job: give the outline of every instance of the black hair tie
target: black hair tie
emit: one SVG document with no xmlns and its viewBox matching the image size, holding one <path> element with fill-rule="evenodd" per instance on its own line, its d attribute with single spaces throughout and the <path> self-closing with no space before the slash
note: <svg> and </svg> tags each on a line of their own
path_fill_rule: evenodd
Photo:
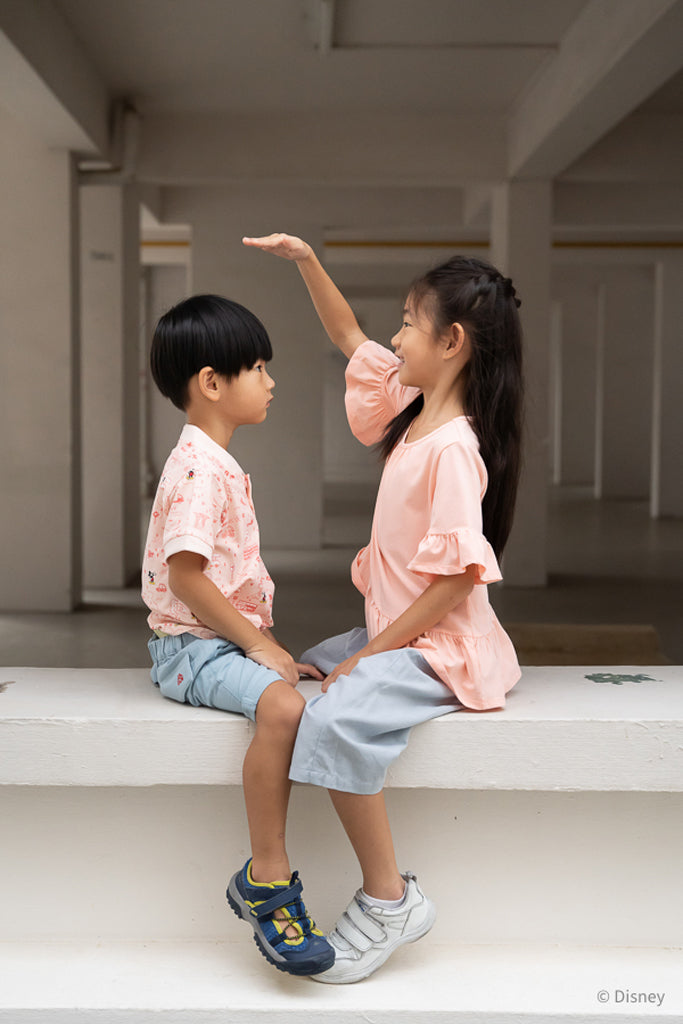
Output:
<svg viewBox="0 0 683 1024">
<path fill-rule="evenodd" d="M 503 285 L 505 297 L 514 301 L 517 308 L 520 308 L 521 304 L 521 300 L 518 299 L 516 295 L 516 291 L 511 279 L 510 277 L 502 278 L 501 276 L 501 281 Z"/>
</svg>

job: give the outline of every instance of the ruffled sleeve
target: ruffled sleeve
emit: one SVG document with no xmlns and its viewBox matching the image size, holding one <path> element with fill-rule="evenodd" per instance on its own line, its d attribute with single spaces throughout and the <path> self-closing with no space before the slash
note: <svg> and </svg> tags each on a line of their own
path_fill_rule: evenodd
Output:
<svg viewBox="0 0 683 1024">
<path fill-rule="evenodd" d="M 403 387 L 398 381 L 399 361 L 392 351 L 373 341 L 366 341 L 355 351 L 346 368 L 346 409 L 348 421 L 354 436 L 365 445 L 371 445 L 380 441 L 390 421 L 419 394 L 419 389 Z"/>
<path fill-rule="evenodd" d="M 443 575 L 455 575 L 465 572 L 470 565 L 476 566 L 476 582 L 482 584 L 498 582 L 502 577 L 493 549 L 481 532 L 464 527 L 449 533 L 428 533 L 421 541 L 414 557 L 408 565 L 410 571 L 432 576 Z"/>
<path fill-rule="evenodd" d="M 443 449 L 433 467 L 429 484 L 430 498 L 430 512 L 428 529 L 419 542 L 416 552 L 408 564 L 409 571 L 433 576 L 463 573 L 470 565 L 476 566 L 476 582 L 483 584 L 499 581 L 502 577 L 494 552 L 482 531 L 481 502 L 487 487 L 487 473 L 473 434 L 471 439 L 456 441 Z"/>
</svg>

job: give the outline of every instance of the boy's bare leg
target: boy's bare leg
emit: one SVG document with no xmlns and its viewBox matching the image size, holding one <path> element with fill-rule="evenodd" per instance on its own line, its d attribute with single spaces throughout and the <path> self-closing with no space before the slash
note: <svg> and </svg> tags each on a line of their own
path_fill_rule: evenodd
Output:
<svg viewBox="0 0 683 1024">
<path fill-rule="evenodd" d="M 330 790 L 331 799 L 359 861 L 363 875 L 363 888 L 366 893 L 379 899 L 396 900 L 403 896 L 405 883 L 397 866 L 393 842 L 383 791 L 372 795 L 364 795 Z"/>
<path fill-rule="evenodd" d="M 303 696 L 286 682 L 280 680 L 270 684 L 262 694 L 256 709 L 256 731 L 243 763 L 243 785 L 252 852 L 252 877 L 255 881 L 268 882 L 289 879 L 291 871 L 285 844 L 286 821 L 291 785 L 289 778 L 289 768 L 298 727 L 305 705 Z"/>
</svg>

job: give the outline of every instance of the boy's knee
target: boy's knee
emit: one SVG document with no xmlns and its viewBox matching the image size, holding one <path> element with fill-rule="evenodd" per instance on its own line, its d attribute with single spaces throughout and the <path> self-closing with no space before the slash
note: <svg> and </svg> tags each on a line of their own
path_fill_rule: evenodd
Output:
<svg viewBox="0 0 683 1024">
<path fill-rule="evenodd" d="M 256 709 L 256 724 L 271 728 L 284 729 L 289 732 L 295 733 L 298 728 L 306 703 L 302 695 L 286 682 L 280 680 L 269 685 L 261 696 Z"/>
</svg>

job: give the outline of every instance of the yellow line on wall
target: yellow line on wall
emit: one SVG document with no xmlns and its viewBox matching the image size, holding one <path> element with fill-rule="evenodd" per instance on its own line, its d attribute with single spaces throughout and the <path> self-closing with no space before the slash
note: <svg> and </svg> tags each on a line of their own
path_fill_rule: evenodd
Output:
<svg viewBox="0 0 683 1024">
<path fill-rule="evenodd" d="M 379 241 L 375 240 L 332 240 L 325 242 L 325 247 L 333 248 L 447 248 L 451 249 L 470 248 L 488 248 L 491 242 L 479 240 L 432 240 L 428 241 L 394 240 Z M 683 240 L 616 241 L 604 240 L 560 240 L 552 242 L 552 248 L 569 248 L 644 249 L 683 248 Z"/>
<path fill-rule="evenodd" d="M 142 240 L 140 245 L 151 247 L 190 247 L 191 242 L 186 240 Z"/>
</svg>

